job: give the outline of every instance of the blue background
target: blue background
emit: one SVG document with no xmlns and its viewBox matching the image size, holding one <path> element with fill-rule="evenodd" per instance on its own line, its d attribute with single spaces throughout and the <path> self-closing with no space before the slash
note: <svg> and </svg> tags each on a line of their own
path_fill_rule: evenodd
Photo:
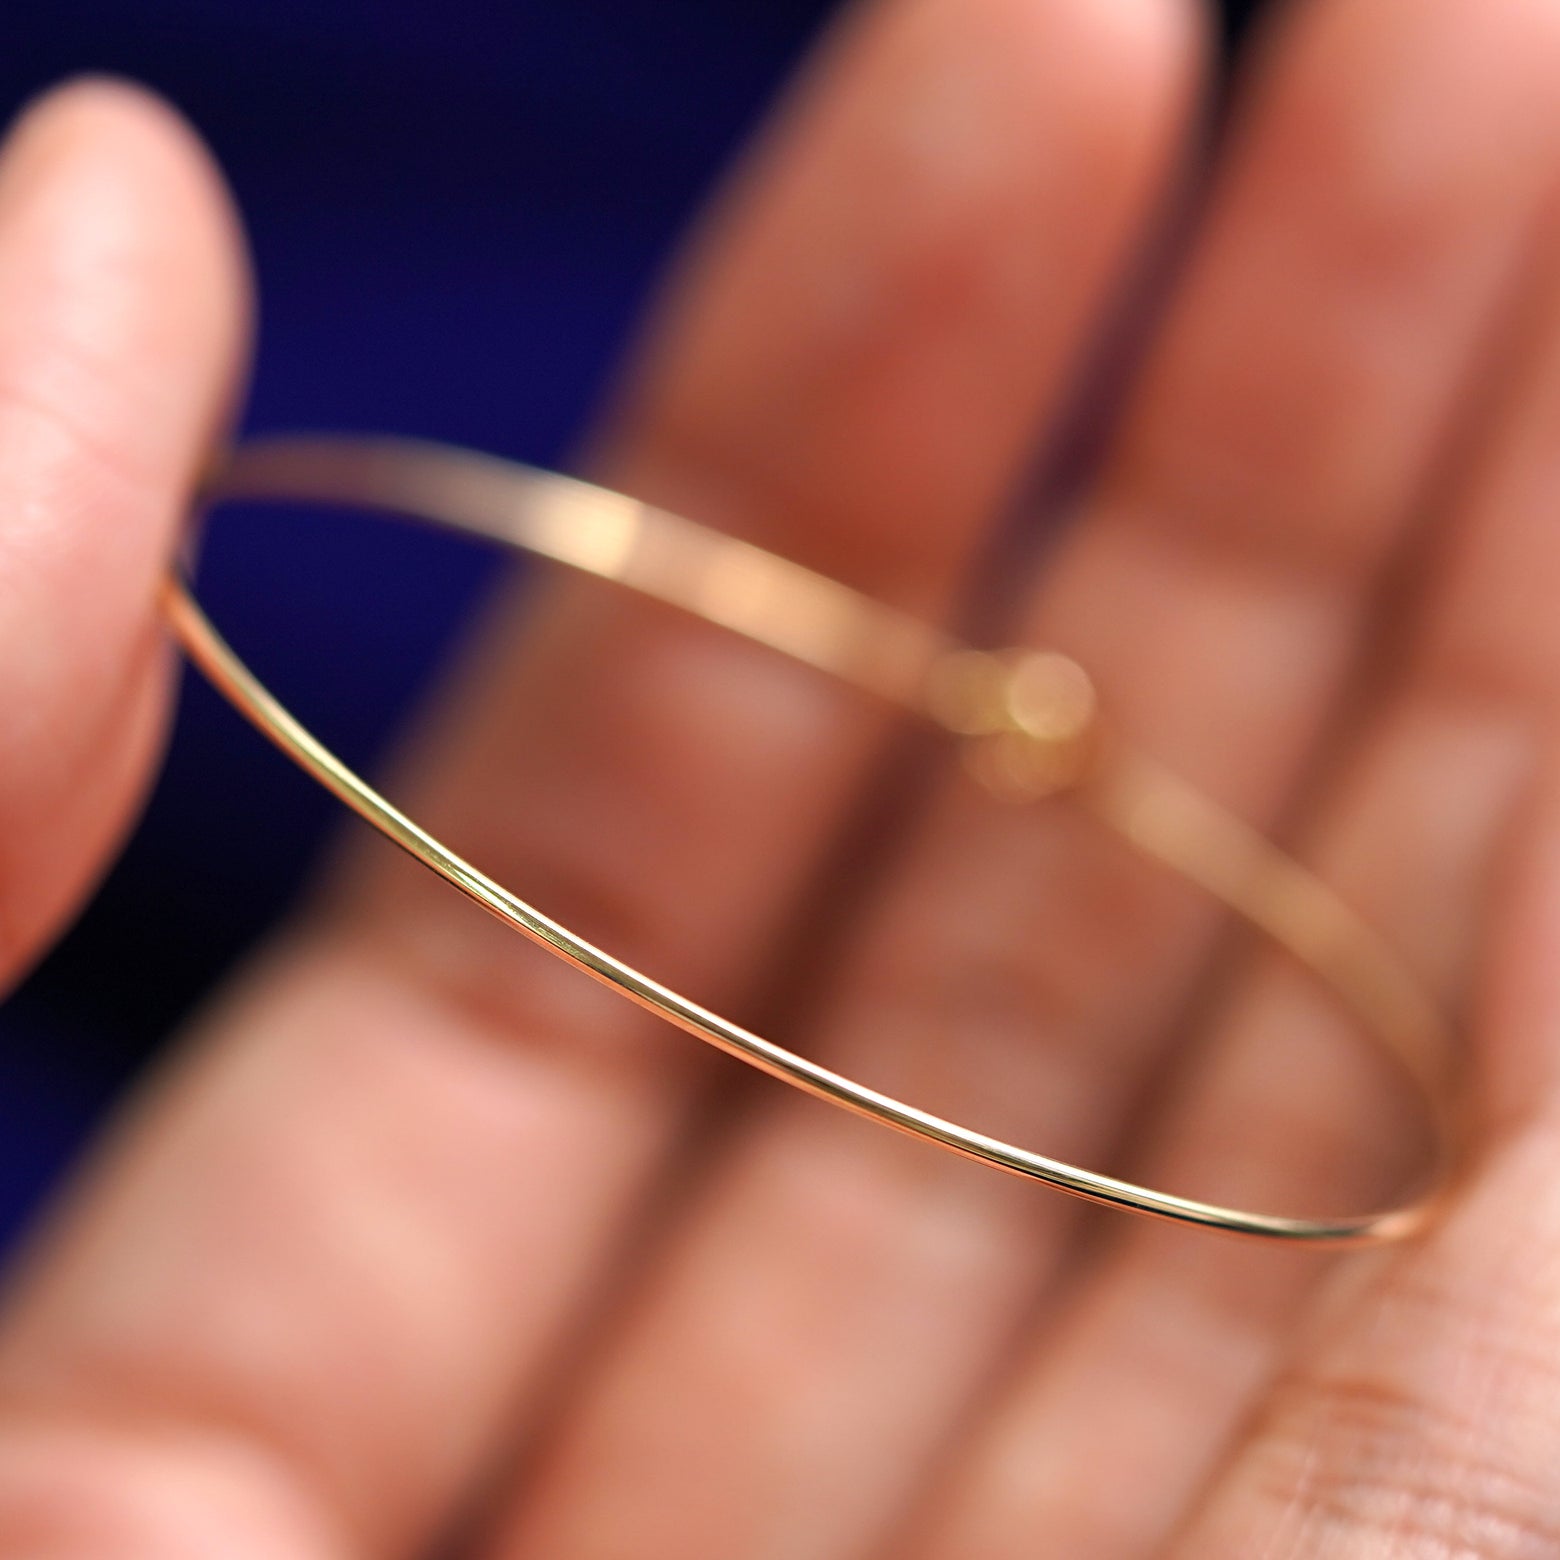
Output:
<svg viewBox="0 0 1560 1560">
<path fill-rule="evenodd" d="M 833 5 L 830 0 L 583 0 L 465 5 L 449 0 L 52 0 L 45 6 L 8 5 L 0 22 L 0 115 L 62 75 L 106 69 L 143 79 L 175 101 L 211 142 L 249 224 L 261 296 L 260 350 L 245 426 L 375 428 L 450 439 L 549 464 L 565 459 L 677 230 Z M 116 1094 L 166 1033 L 295 893 L 338 809 L 188 676 L 170 754 L 140 828 L 79 924 L 0 1012 L 0 1244 L 15 1232 Z M 214 614 L 243 650 L 349 758 L 369 763 L 480 589 L 490 564 L 482 554 L 415 532 L 270 516 L 264 526 L 236 520 L 213 528 L 202 576 Z"/>
</svg>

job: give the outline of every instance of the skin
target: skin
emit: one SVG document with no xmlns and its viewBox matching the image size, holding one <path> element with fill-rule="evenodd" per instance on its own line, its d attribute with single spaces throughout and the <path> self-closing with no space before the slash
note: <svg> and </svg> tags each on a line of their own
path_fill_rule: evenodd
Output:
<svg viewBox="0 0 1560 1560">
<path fill-rule="evenodd" d="M 1141 744 L 1244 814 L 1277 830 L 1391 937 L 1461 1021 L 1479 1138 L 1475 1165 L 1441 1223 L 1409 1246 L 1335 1258 L 1237 1244 L 1090 1211 L 747 1079 L 515 939 L 382 846 L 353 834 L 310 903 L 219 996 L 109 1135 L 12 1272 L 0 1316 L 0 1556 L 329 1560 L 449 1551 L 500 1560 L 748 1560 L 1552 1556 L 1560 1543 L 1560 853 L 1560 528 L 1560 14 L 1548 0 L 1297 0 L 1258 48 L 1078 513 L 1021 598 L 1021 636 L 1077 655 Z M 1293 971 L 1234 957 L 1212 912 L 1061 807 L 1001 809 L 946 765 L 869 866 L 838 848 L 882 783 L 895 732 L 846 693 L 715 630 L 561 577 L 493 614 L 407 744 L 390 789 L 485 869 L 640 967 L 877 1083 L 1066 1157 L 1261 1207 L 1358 1207 L 1386 1193 L 1415 1135 L 1369 1058 Z M 1179 0 L 881 0 L 846 14 L 689 244 L 590 452 L 597 474 L 927 615 L 950 614 L 1173 206 L 1200 123 L 1205 19 Z M 196 472 L 226 423 L 247 347 L 245 264 L 218 177 L 172 113 L 128 86 L 82 82 L 47 96 L 13 130 L 0 164 L 0 952 L 11 981 L 47 946 L 114 851 L 156 760 L 170 667 L 152 604 Z M 840 911 L 841 956 L 786 960 L 824 904 Z"/>
</svg>

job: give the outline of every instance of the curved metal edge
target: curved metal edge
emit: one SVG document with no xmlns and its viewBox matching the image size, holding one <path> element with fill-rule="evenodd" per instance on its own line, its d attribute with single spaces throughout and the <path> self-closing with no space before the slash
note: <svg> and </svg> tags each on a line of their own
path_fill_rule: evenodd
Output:
<svg viewBox="0 0 1560 1560">
<path fill-rule="evenodd" d="M 1415 1203 L 1387 1210 L 1330 1219 L 1255 1213 L 1158 1190 L 1071 1165 L 960 1125 L 861 1084 L 730 1022 L 584 940 L 498 883 L 422 829 L 304 727 L 247 666 L 208 618 L 182 574 L 166 578 L 160 602 L 171 631 L 192 663 L 268 739 L 372 827 L 495 917 L 591 977 L 692 1035 L 807 1094 L 1006 1173 L 1043 1182 L 1071 1196 L 1138 1215 L 1251 1238 L 1326 1246 L 1364 1246 L 1400 1240 L 1423 1229 L 1446 1195 L 1445 1180 Z M 586 483 L 517 465 L 513 473 L 524 481 L 590 491 Z M 337 446 L 356 441 L 321 437 L 273 441 L 271 449 Z M 210 503 L 227 497 L 220 471 L 206 493 Z M 282 501 L 301 502 L 308 496 L 293 485 Z M 242 487 L 245 499 L 265 498 L 252 482 Z M 441 516 L 419 507 L 415 517 L 440 524 Z M 416 450 L 438 455 L 443 447 L 418 444 Z M 382 450 L 385 440 L 361 441 Z M 487 535 L 513 546 L 511 537 Z M 338 492 L 325 501 L 347 502 Z"/>
</svg>

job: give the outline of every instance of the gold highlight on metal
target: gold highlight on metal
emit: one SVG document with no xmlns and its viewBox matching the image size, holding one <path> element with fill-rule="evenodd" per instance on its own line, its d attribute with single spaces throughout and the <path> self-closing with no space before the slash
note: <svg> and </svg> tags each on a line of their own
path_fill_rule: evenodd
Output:
<svg viewBox="0 0 1560 1560">
<path fill-rule="evenodd" d="M 1289 1217 L 1228 1208 L 1091 1172 L 970 1129 L 878 1092 L 728 1021 L 578 937 L 442 845 L 336 757 L 267 690 L 219 634 L 180 575 L 167 580 L 162 603 L 174 633 L 193 662 L 258 729 L 370 824 L 492 914 L 581 970 L 695 1036 L 819 1098 L 969 1158 L 1122 1210 L 1245 1236 L 1320 1244 L 1368 1244 L 1401 1238 L 1421 1228 L 1439 1204 L 1459 1157 L 1451 1037 L 1440 1012 L 1391 949 L 1321 881 L 1247 825 L 1125 743 L 1102 718 L 1095 690 L 1083 667 L 1052 650 L 974 651 L 931 626 L 769 552 L 592 484 L 483 455 L 411 440 L 299 435 L 252 442 L 234 451 L 209 482 L 207 501 L 263 500 L 361 507 L 427 521 L 533 553 L 608 580 L 732 630 L 934 722 L 964 741 L 969 770 L 999 797 L 1017 803 L 1060 794 L 1241 914 L 1325 982 L 1422 1092 L 1438 1142 L 1438 1161 L 1428 1190 L 1401 1208 L 1328 1218 Z"/>
</svg>

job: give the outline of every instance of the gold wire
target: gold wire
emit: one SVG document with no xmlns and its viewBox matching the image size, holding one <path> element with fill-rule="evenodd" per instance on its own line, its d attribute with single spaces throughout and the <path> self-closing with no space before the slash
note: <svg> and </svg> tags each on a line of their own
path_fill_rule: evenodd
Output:
<svg viewBox="0 0 1560 1560">
<path fill-rule="evenodd" d="M 1104 728 L 1083 669 L 1050 651 L 988 654 L 846 586 L 753 546 L 595 485 L 492 457 L 420 441 L 338 436 L 300 436 L 253 441 L 234 450 L 209 482 L 208 501 L 264 500 L 353 506 L 421 520 L 530 552 L 629 588 L 734 631 L 938 723 L 973 744 L 972 770 L 999 793 L 1020 800 L 1065 793 L 1145 853 L 1189 878 L 1258 927 L 1331 987 L 1422 1093 L 1438 1145 L 1429 1188 L 1402 1207 L 1318 1219 L 1250 1212 L 1160 1191 L 1078 1167 L 968 1128 L 882 1093 L 732 1023 L 586 941 L 499 884 L 417 825 L 317 739 L 261 683 L 210 622 L 181 574 L 165 581 L 162 604 L 173 632 L 192 662 L 260 731 L 363 819 L 491 914 L 587 974 L 703 1041 L 822 1100 L 966 1157 L 1124 1211 L 1244 1236 L 1317 1244 L 1372 1244 L 1399 1239 L 1421 1229 L 1443 1199 L 1462 1154 L 1451 1035 L 1435 1005 L 1389 946 L 1325 884 L 1243 822 Z"/>
</svg>

